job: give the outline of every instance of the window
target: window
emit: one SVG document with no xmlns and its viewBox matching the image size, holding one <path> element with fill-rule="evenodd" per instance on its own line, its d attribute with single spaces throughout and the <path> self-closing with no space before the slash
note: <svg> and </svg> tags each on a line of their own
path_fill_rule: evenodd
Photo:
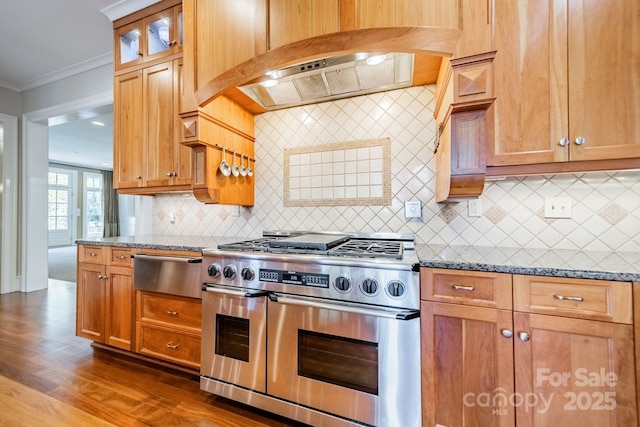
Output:
<svg viewBox="0 0 640 427">
<path fill-rule="evenodd" d="M 48 175 L 47 210 L 48 242 L 49 246 L 59 246 L 72 244 L 75 233 L 75 219 L 73 207 L 76 206 L 74 195 L 74 189 L 76 181 L 76 172 L 72 170 L 53 168 L 49 168 Z"/>
<path fill-rule="evenodd" d="M 61 230 L 69 230 L 69 204 L 71 192 L 71 181 L 69 173 L 50 171 L 48 174 L 48 231 Z"/>
<path fill-rule="evenodd" d="M 98 238 L 103 236 L 103 183 L 101 174 L 91 173 L 84 173 L 84 211 L 85 217 L 84 221 L 85 227 L 84 234 L 86 238 Z"/>
</svg>

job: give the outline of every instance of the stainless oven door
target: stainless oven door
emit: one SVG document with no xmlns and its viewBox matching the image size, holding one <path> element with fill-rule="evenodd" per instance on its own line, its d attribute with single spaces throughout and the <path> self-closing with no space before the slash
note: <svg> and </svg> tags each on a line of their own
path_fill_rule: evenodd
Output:
<svg viewBox="0 0 640 427">
<path fill-rule="evenodd" d="M 276 294 L 271 294 L 268 309 L 268 365 L 267 392 L 271 395 L 353 420 L 375 426 L 419 426 L 421 416 L 419 342 L 419 312 L 415 310 L 392 310 L 359 304 L 350 304 Z"/>
<path fill-rule="evenodd" d="M 266 292 L 245 290 L 226 286 L 207 285 L 203 287 L 202 318 L 201 371 L 202 376 L 222 381 L 261 392 L 266 392 L 266 331 L 267 309 Z"/>
</svg>

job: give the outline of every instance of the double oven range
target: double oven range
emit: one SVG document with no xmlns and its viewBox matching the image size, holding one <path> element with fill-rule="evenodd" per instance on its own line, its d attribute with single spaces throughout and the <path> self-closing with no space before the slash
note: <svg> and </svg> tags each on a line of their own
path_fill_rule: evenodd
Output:
<svg viewBox="0 0 640 427">
<path fill-rule="evenodd" d="M 419 339 L 419 269 L 412 236 L 384 233 L 358 234 L 279 232 L 266 232 L 262 238 L 223 245 L 203 252 L 203 295 L 201 389 L 314 426 L 419 426 L 421 417 Z"/>
</svg>

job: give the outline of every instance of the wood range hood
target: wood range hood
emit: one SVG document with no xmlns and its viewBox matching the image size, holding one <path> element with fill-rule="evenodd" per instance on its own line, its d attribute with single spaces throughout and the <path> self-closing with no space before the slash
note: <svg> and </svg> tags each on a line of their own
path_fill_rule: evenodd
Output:
<svg viewBox="0 0 640 427">
<path fill-rule="evenodd" d="M 413 73 L 410 86 L 432 84 L 436 82 L 442 59 L 453 55 L 462 30 L 450 28 L 432 27 L 384 27 L 338 32 L 306 39 L 273 49 L 243 62 L 212 79 L 195 92 L 197 102 L 200 107 L 204 107 L 215 99 L 223 95 L 231 99 L 252 114 L 260 114 L 268 110 L 237 88 L 245 85 L 259 83 L 269 79 L 267 73 L 301 64 L 332 58 L 365 53 L 370 54 L 413 53 Z M 341 98 L 362 95 L 362 92 L 354 92 Z M 317 102 L 326 102 L 325 98 Z M 372 93 L 377 90 L 371 90 L 367 93 Z M 312 101 L 303 104 L 317 103 Z"/>
</svg>

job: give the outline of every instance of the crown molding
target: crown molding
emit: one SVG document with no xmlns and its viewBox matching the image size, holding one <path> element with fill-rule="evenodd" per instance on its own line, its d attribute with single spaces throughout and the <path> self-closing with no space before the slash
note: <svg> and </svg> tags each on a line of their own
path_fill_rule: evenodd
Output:
<svg viewBox="0 0 640 427">
<path fill-rule="evenodd" d="M 37 77 L 33 79 L 21 82 L 18 87 L 18 91 L 24 91 L 75 75 L 101 67 L 113 63 L 113 52 L 109 52 L 104 54 L 68 67 Z"/>
<path fill-rule="evenodd" d="M 112 22 L 123 17 L 159 2 L 161 0 L 121 0 L 113 4 L 102 9 L 100 12 L 107 16 Z"/>
</svg>

